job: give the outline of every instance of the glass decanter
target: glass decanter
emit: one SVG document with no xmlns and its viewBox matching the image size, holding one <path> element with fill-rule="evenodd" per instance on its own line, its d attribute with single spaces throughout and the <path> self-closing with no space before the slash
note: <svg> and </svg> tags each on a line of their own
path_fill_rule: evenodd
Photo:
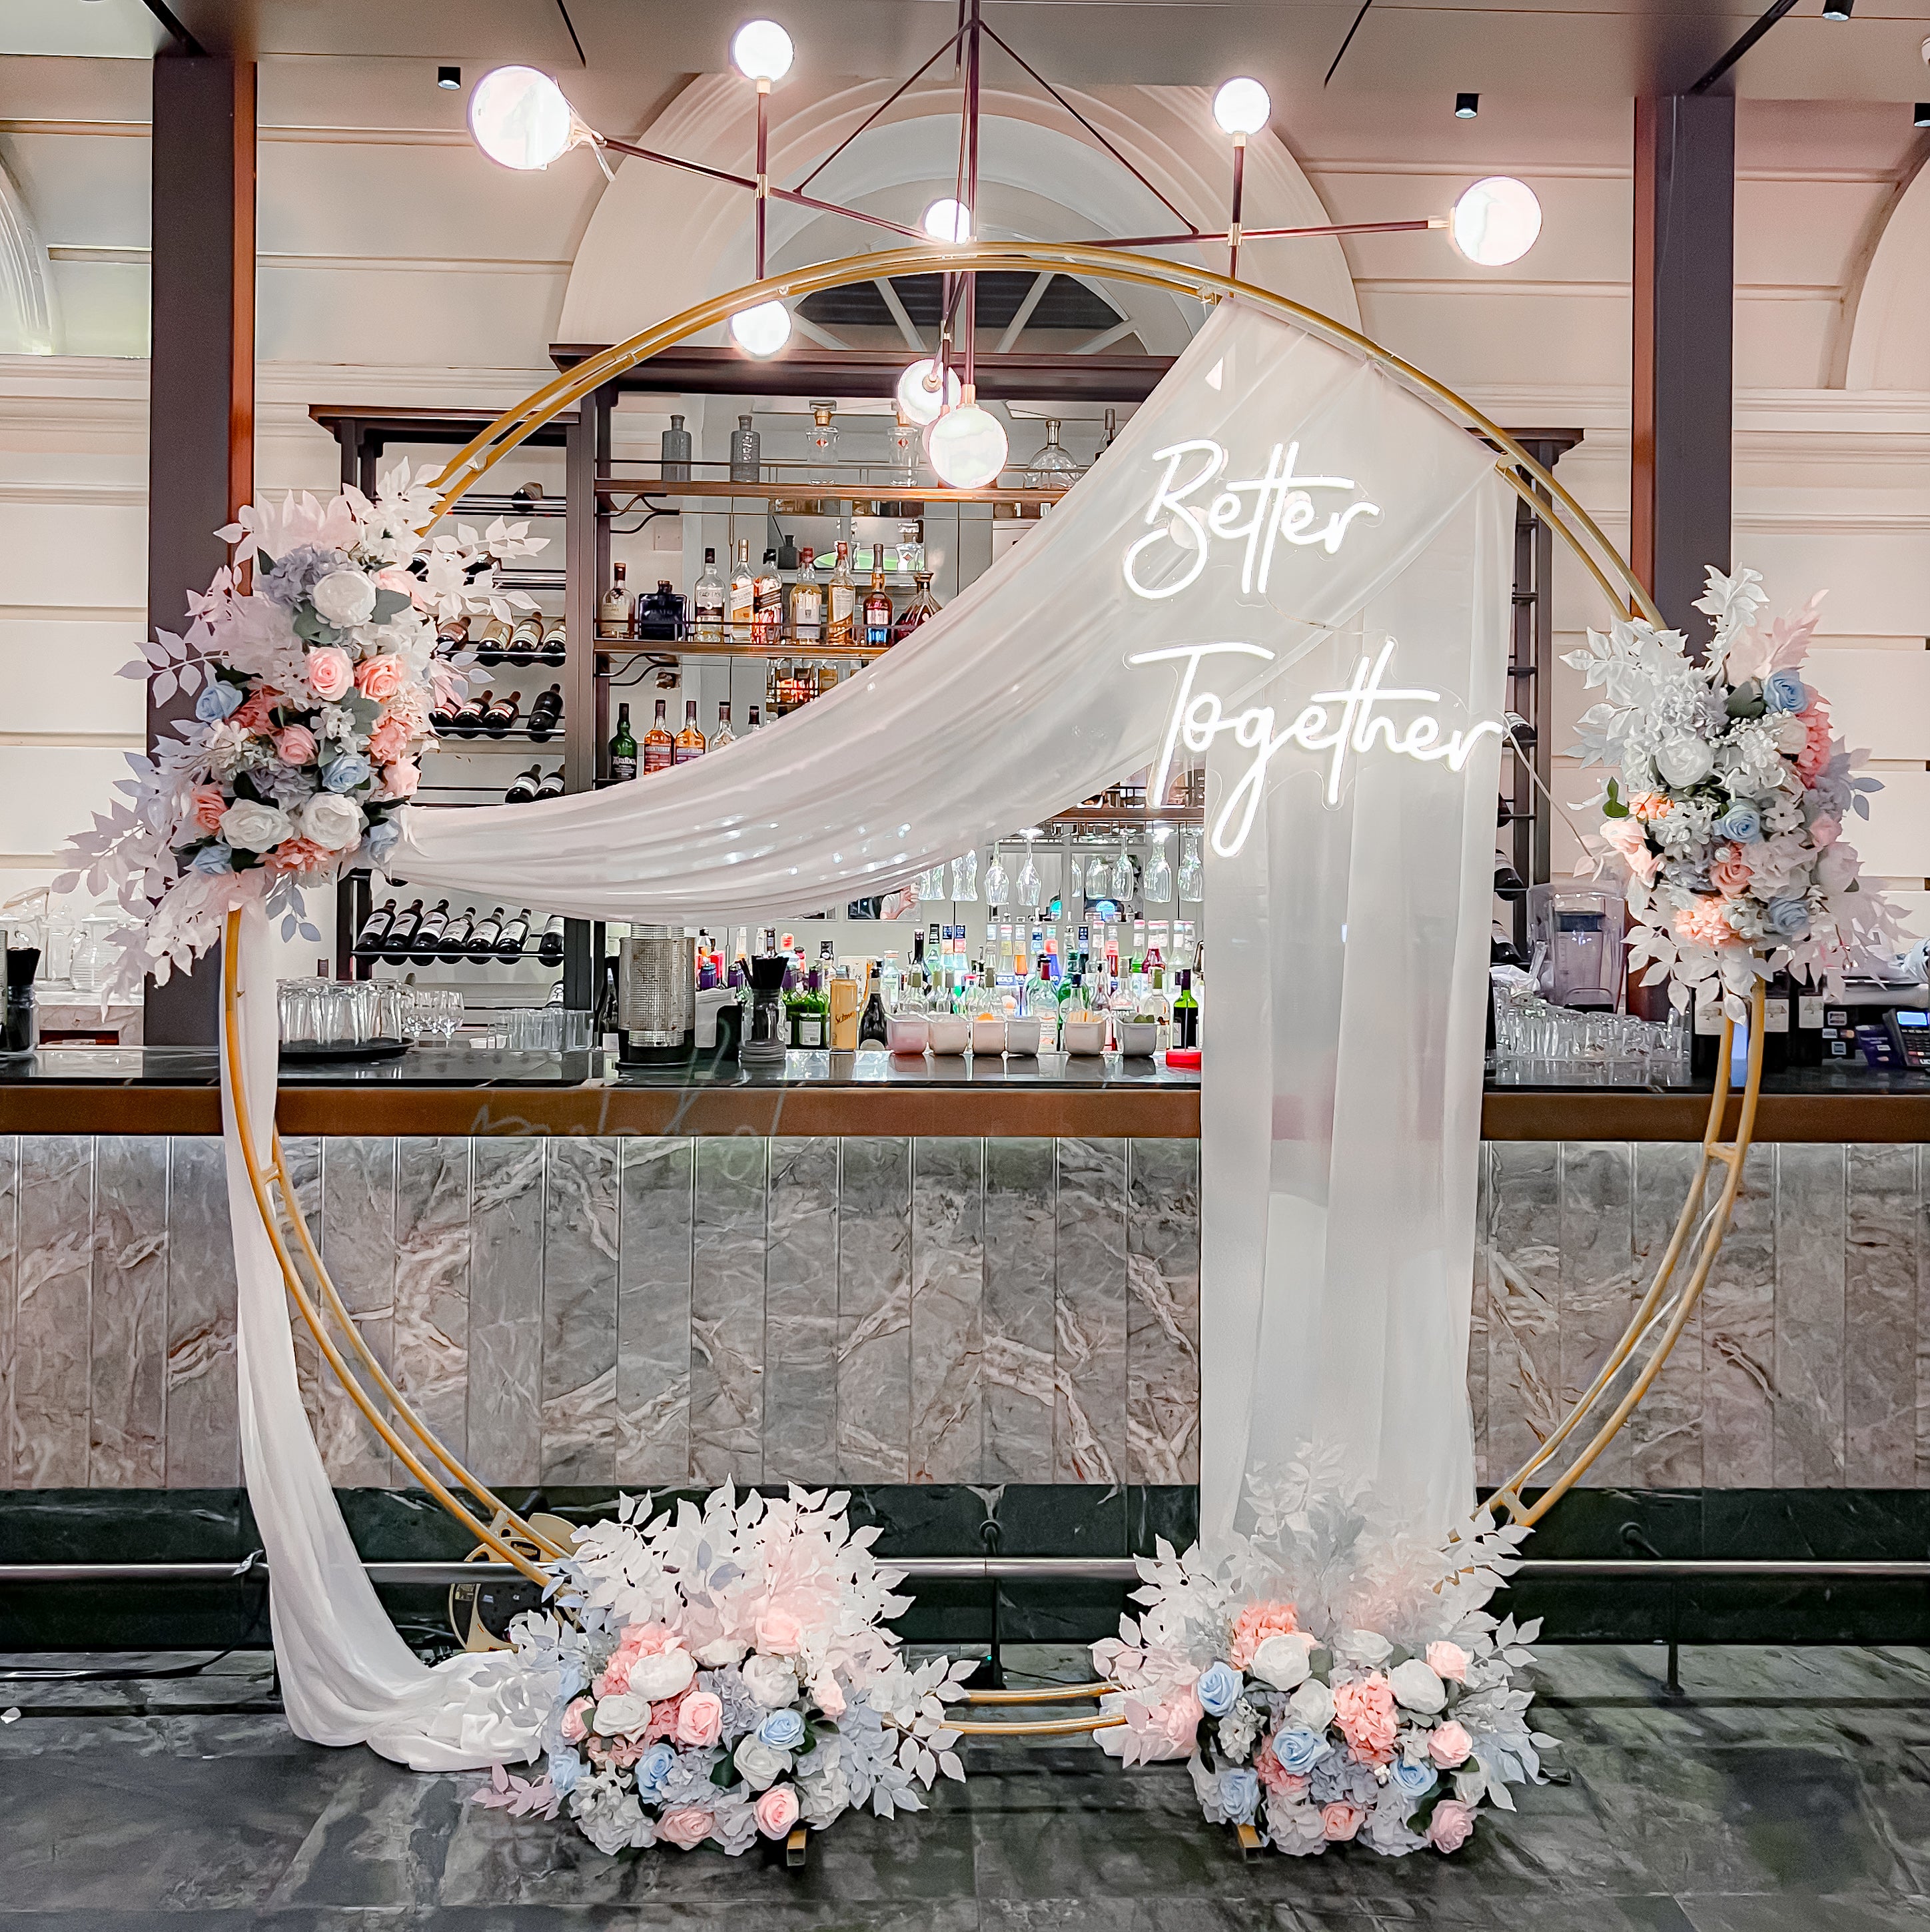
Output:
<svg viewBox="0 0 1930 1932">
<path fill-rule="evenodd" d="M 1188 829 L 1183 833 L 1181 858 L 1178 875 L 1178 897 L 1182 902 L 1197 903 L 1203 900 L 1203 868 L 1201 854 L 1202 833 L 1199 830 Z"/>
<path fill-rule="evenodd" d="M 1035 453 L 1024 476 L 1024 487 L 1031 489 L 1064 490 L 1069 488 L 1081 472 L 1080 466 L 1060 442 L 1061 423 L 1056 419 L 1047 420 L 1047 442 Z"/>
<path fill-rule="evenodd" d="M 919 427 L 909 422 L 901 412 L 896 416 L 889 435 L 894 482 L 908 486 L 916 482 L 917 459 L 921 448 L 921 432 Z"/>
<path fill-rule="evenodd" d="M 1173 898 L 1173 873 L 1166 853 L 1166 844 L 1171 835 L 1170 828 L 1156 826 L 1151 834 L 1154 842 L 1153 856 L 1145 872 L 1142 896 L 1148 904 L 1165 903 Z"/>
</svg>

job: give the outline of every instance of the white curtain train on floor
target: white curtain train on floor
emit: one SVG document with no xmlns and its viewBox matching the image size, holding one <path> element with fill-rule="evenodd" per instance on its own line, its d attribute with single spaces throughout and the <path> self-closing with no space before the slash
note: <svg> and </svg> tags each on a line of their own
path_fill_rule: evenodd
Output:
<svg viewBox="0 0 1930 1932">
<path fill-rule="evenodd" d="M 1050 517 L 913 638 L 815 704 L 723 752 L 638 784 L 518 808 L 411 811 L 389 869 L 416 886 L 515 899 L 584 918 L 722 924 L 818 909 L 887 890 L 968 848 L 1044 818 L 1160 757 L 1184 695 L 1196 738 L 1219 718 L 1211 759 L 1208 856 L 1214 958 L 1202 1114 L 1202 1524 L 1232 1521 L 1241 1472 L 1298 1438 L 1341 1430 L 1382 1484 L 1441 1526 L 1472 1499 L 1465 1368 L 1494 771 L 1494 725 L 1442 758 L 1449 735 L 1496 717 L 1508 617 L 1508 498 L 1485 448 L 1382 372 L 1277 320 L 1226 300 L 1109 450 Z M 291 1723 L 301 1735 L 441 1768 L 527 1755 L 544 1698 L 501 1659 L 419 1665 L 390 1628 L 356 1558 L 302 1411 L 278 1265 L 260 1228 L 230 1120 L 228 1161 L 240 1286 L 243 1438 L 248 1489 L 274 1574 L 275 1633 Z M 243 942 L 244 1067 L 256 1122 L 272 1118 L 275 1004 L 259 916 Z M 1241 844 L 1238 786 L 1267 746 L 1260 807 Z M 1382 656 L 1376 701 L 1361 682 Z"/>
</svg>

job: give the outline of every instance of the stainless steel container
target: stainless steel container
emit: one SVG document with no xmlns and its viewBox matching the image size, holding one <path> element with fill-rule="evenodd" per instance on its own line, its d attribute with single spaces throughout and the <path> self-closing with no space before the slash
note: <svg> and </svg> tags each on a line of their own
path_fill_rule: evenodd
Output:
<svg viewBox="0 0 1930 1932">
<path fill-rule="evenodd" d="M 620 1059 L 633 1063 L 683 1058 L 693 1049 L 695 1022 L 695 940 L 678 926 L 643 926 L 632 927 L 630 936 L 619 942 L 617 1012 Z"/>
</svg>

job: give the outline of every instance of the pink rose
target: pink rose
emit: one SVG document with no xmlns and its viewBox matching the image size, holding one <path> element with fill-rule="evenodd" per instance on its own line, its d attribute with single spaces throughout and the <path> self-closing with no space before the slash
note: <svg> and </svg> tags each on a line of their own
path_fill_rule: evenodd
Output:
<svg viewBox="0 0 1930 1932">
<path fill-rule="evenodd" d="M 318 745 L 314 734 L 305 727 L 291 724 L 277 734 L 274 741 L 278 757 L 284 764 L 297 767 L 314 761 Z"/>
<path fill-rule="evenodd" d="M 1363 1681 L 1339 1686 L 1334 1690 L 1334 1721 L 1350 1745 L 1357 1762 L 1385 1762 L 1394 1743 L 1397 1729 L 1394 1697 L 1387 1677 L 1377 1671 Z"/>
<path fill-rule="evenodd" d="M 1739 897 L 1746 890 L 1753 874 L 1752 868 L 1739 857 L 1730 857 L 1718 862 L 1711 870 L 1712 881 L 1724 896 Z"/>
<path fill-rule="evenodd" d="M 323 646 L 309 651 L 306 658 L 306 670 L 311 688 L 317 698 L 326 703 L 333 703 L 345 695 L 354 682 L 353 664 L 345 652 L 333 646 Z"/>
<path fill-rule="evenodd" d="M 1451 1641 L 1439 1640 L 1428 1643 L 1424 1658 L 1428 1667 L 1442 1678 L 1466 1684 L 1469 1658 L 1463 1648 Z"/>
<path fill-rule="evenodd" d="M 368 754 L 377 763 L 390 763 L 401 758 L 407 753 L 412 734 L 406 722 L 391 712 L 380 721 L 371 735 Z"/>
<path fill-rule="evenodd" d="M 1328 1842 L 1343 1842 L 1353 1839 L 1364 1820 L 1365 1814 L 1364 1808 L 1349 1803 L 1336 1802 L 1322 1807 L 1321 1816 L 1323 1837 Z"/>
<path fill-rule="evenodd" d="M 1298 1633 L 1295 1605 L 1289 1602 L 1268 1601 L 1249 1604 L 1240 1612 L 1233 1625 L 1228 1655 L 1232 1666 L 1244 1672 L 1250 1667 L 1261 1642 L 1269 1635 Z"/>
<path fill-rule="evenodd" d="M 755 1628 L 756 1648 L 768 1655 L 794 1655 L 802 1648 L 804 1634 L 801 1623 L 794 1616 L 781 1610 L 772 1610 L 758 1619 Z"/>
<path fill-rule="evenodd" d="M 228 806 L 221 788 L 211 784 L 203 784 L 196 787 L 190 795 L 189 811 L 193 823 L 200 829 L 211 832 L 218 831 L 221 818 Z"/>
<path fill-rule="evenodd" d="M 1204 1710 L 1196 1693 L 1190 1687 L 1153 1709 L 1151 1715 L 1155 1727 L 1175 1745 L 1191 1748 L 1196 1741 L 1198 1730 L 1204 1718 Z"/>
<path fill-rule="evenodd" d="M 1269 1734 L 1254 1754 L 1253 1765 L 1263 1787 L 1270 1792 L 1295 1796 L 1306 1788 L 1307 1778 L 1287 1772 L 1274 1752 L 1272 1735 Z"/>
<path fill-rule="evenodd" d="M 383 770 L 383 790 L 386 796 L 394 799 L 406 799 L 412 796 L 418 788 L 421 776 L 419 765 L 413 760 L 404 758 L 386 765 Z"/>
<path fill-rule="evenodd" d="M 393 655 L 386 655 L 365 660 L 356 667 L 353 675 L 356 685 L 367 698 L 383 702 L 394 695 L 405 681 L 406 670 L 401 660 Z"/>
<path fill-rule="evenodd" d="M 1840 822 L 1827 816 L 1817 818 L 1809 829 L 1812 842 L 1819 850 L 1838 841 L 1841 836 Z"/>
<path fill-rule="evenodd" d="M 795 1790 L 789 1785 L 777 1784 L 761 1793 L 755 1806 L 755 1814 L 758 1829 L 767 1837 L 774 1840 L 784 1838 L 794 1826 L 800 1814 L 800 1803 Z"/>
<path fill-rule="evenodd" d="M 658 1837 L 687 1851 L 693 1850 L 711 1835 L 715 1820 L 711 1812 L 692 1805 L 674 1808 L 665 1813 L 658 1822 Z"/>
<path fill-rule="evenodd" d="M 1438 1726 L 1429 1735 L 1429 1754 L 1433 1762 L 1439 1768 L 1450 1769 L 1463 1764 L 1472 1751 L 1472 1738 L 1459 1723 L 1450 1720 Z"/>
<path fill-rule="evenodd" d="M 587 1714 L 593 1708 L 591 1700 L 580 1697 L 567 1707 L 560 1726 L 562 1736 L 568 1742 L 578 1742 L 586 1736 L 588 1726 Z"/>
<path fill-rule="evenodd" d="M 811 1684 L 812 1694 L 818 1707 L 827 1718 L 835 1719 L 845 1713 L 847 1702 L 841 1687 L 833 1675 L 827 1671 Z"/>
<path fill-rule="evenodd" d="M 1427 1834 L 1429 1841 L 1439 1852 L 1452 1853 L 1464 1844 L 1474 1830 L 1475 1815 L 1472 1808 L 1459 1800 L 1449 1798 L 1438 1802 L 1432 1814 Z"/>
<path fill-rule="evenodd" d="M 676 1734 L 677 1742 L 692 1747 L 705 1747 L 714 1743 L 720 1735 L 722 1713 L 722 1700 L 712 1691 L 696 1691 L 684 1697 L 678 1712 Z"/>
<path fill-rule="evenodd" d="M 258 686 L 232 716 L 230 722 L 242 730 L 251 731 L 259 730 L 268 722 L 269 712 L 282 700 L 281 694 L 265 686 Z"/>
</svg>

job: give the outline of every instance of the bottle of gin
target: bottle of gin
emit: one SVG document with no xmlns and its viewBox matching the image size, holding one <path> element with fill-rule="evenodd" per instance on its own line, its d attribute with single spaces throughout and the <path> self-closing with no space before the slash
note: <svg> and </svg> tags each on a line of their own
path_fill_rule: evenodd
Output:
<svg viewBox="0 0 1930 1932">
<path fill-rule="evenodd" d="M 826 640 L 829 644 L 848 646 L 854 642 L 854 629 L 856 612 L 857 590 L 850 567 L 848 544 L 841 540 L 836 543 L 835 562 L 825 589 L 827 607 Z"/>
<path fill-rule="evenodd" d="M 656 701 L 653 722 L 643 741 L 641 770 L 646 775 L 670 768 L 674 761 L 677 743 L 668 726 L 666 717 L 667 700 L 659 698 Z"/>
<path fill-rule="evenodd" d="M 863 602 L 863 643 L 871 647 L 887 647 L 892 641 L 893 607 L 886 586 L 886 574 L 881 563 L 872 571 L 869 587 Z"/>
<path fill-rule="evenodd" d="M 613 783 L 633 780 L 638 775 L 638 749 L 631 728 L 627 703 L 620 704 L 618 722 L 609 745 L 609 775 Z M 662 705 L 660 700 L 658 710 L 661 717 Z"/>
<path fill-rule="evenodd" d="M 700 643 L 716 644 L 723 641 L 725 593 L 723 580 L 716 567 L 715 549 L 707 548 L 704 552 L 704 568 L 693 589 L 692 599 L 695 639 Z"/>
<path fill-rule="evenodd" d="M 612 582 L 600 601 L 599 612 L 599 631 L 608 636 L 626 636 L 630 632 L 632 619 L 632 602 L 626 583 L 626 566 L 620 561 L 613 565 Z"/>
<path fill-rule="evenodd" d="M 800 548 L 799 573 L 790 587 L 788 634 L 801 644 L 814 646 L 822 642 L 824 624 L 824 584 L 814 574 L 815 553 L 809 547 Z"/>
<path fill-rule="evenodd" d="M 735 564 L 728 587 L 726 601 L 726 635 L 733 644 L 747 644 L 751 640 L 756 583 L 749 562 L 749 539 L 738 539 Z"/>
</svg>

